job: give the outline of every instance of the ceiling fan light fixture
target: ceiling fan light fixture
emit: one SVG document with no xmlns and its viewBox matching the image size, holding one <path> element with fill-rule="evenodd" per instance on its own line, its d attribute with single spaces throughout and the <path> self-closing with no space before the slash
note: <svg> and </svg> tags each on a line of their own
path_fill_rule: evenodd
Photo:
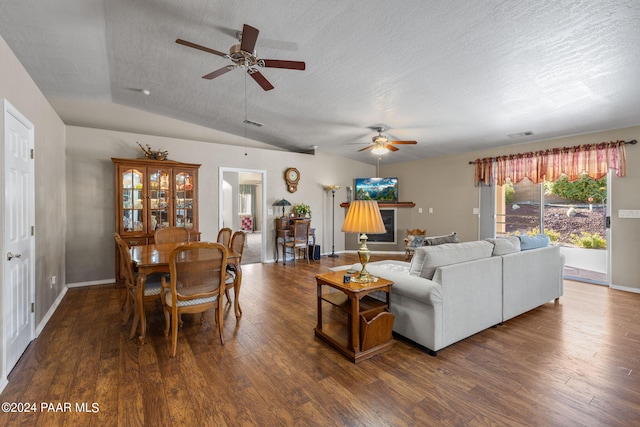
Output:
<svg viewBox="0 0 640 427">
<path fill-rule="evenodd" d="M 244 23 L 242 32 L 237 32 L 236 35 L 240 43 L 231 46 L 228 54 L 191 42 L 181 39 L 176 39 L 176 43 L 192 48 L 216 55 L 230 60 L 233 63 L 206 75 L 202 78 L 211 80 L 224 74 L 236 68 L 240 68 L 245 69 L 262 88 L 265 92 L 275 88 L 260 72 L 252 67 L 277 68 L 295 70 L 306 70 L 305 62 L 299 61 L 264 59 L 258 59 L 255 47 L 259 33 L 258 29 Z"/>
<path fill-rule="evenodd" d="M 383 145 L 378 145 L 372 149 L 371 153 L 377 155 L 382 155 L 387 153 L 390 151 Z"/>
</svg>

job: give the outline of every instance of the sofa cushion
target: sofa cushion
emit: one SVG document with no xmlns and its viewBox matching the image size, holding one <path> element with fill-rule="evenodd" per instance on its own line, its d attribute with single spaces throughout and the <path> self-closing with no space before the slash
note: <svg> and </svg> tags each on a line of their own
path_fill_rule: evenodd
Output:
<svg viewBox="0 0 640 427">
<path fill-rule="evenodd" d="M 437 268 L 442 266 L 491 257 L 493 250 L 493 244 L 486 241 L 474 241 L 470 242 L 460 243 L 454 244 L 452 243 L 426 247 L 416 248 L 410 267 L 410 274 L 428 279 L 432 279 Z"/>
<path fill-rule="evenodd" d="M 546 247 L 550 245 L 550 239 L 547 235 L 541 234 L 537 234 L 539 235 L 531 236 L 519 235 L 518 237 L 520 241 L 522 251 L 539 248 Z"/>
<path fill-rule="evenodd" d="M 520 239 L 516 236 L 507 236 L 502 238 L 491 238 L 485 239 L 494 245 L 493 256 L 499 256 L 517 252 L 521 251 L 521 246 Z"/>
<path fill-rule="evenodd" d="M 448 235 L 428 237 L 424 237 L 423 244 L 425 246 L 434 246 L 449 243 L 458 243 L 459 241 L 457 235 L 458 234 L 454 232 Z"/>
</svg>

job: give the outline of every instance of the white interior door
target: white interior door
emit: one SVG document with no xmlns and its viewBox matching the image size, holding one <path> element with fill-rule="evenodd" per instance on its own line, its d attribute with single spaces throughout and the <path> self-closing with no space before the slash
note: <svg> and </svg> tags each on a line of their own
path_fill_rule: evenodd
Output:
<svg viewBox="0 0 640 427">
<path fill-rule="evenodd" d="M 34 144 L 34 126 L 5 100 L 4 105 L 4 217 L 4 273 L 2 291 L 4 369 L 3 373 L 4 379 L 17 362 L 33 337 L 34 330 L 33 325 L 34 321 L 31 304 L 33 299 L 35 265 L 34 260 L 35 244 L 32 228 L 34 221 L 34 168 L 32 156 Z"/>
</svg>

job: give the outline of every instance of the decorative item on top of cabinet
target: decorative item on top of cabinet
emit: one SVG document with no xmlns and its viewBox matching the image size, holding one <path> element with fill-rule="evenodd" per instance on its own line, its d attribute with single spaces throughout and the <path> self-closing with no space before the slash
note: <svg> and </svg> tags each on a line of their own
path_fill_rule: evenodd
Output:
<svg viewBox="0 0 640 427">
<path fill-rule="evenodd" d="M 172 226 L 180 226 L 190 229 L 190 241 L 196 241 L 200 239 L 198 224 L 198 174 L 199 164 L 184 163 L 168 160 L 138 159 L 128 159 L 112 158 L 115 170 L 115 201 L 116 231 L 129 246 L 151 244 L 156 229 Z M 120 273 L 118 252 L 116 250 L 116 284 L 121 287 L 124 283 Z"/>
<path fill-rule="evenodd" d="M 145 144 L 147 148 L 144 148 L 138 141 L 137 143 L 145 154 L 145 158 L 155 160 L 167 160 L 168 156 L 168 151 L 156 151 L 152 150 L 149 144 Z"/>
</svg>

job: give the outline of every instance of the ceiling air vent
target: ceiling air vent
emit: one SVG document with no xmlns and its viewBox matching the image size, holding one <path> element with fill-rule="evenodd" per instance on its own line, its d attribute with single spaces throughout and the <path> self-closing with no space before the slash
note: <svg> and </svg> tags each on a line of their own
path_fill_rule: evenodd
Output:
<svg viewBox="0 0 640 427">
<path fill-rule="evenodd" d="M 252 125 L 257 127 L 261 127 L 264 125 L 261 123 L 257 122 L 246 119 L 245 118 L 244 123 L 247 124 Z"/>
<path fill-rule="evenodd" d="M 511 134 L 508 135 L 509 138 L 519 138 L 533 135 L 535 134 L 531 131 L 526 131 L 524 132 L 523 132 Z"/>
</svg>

